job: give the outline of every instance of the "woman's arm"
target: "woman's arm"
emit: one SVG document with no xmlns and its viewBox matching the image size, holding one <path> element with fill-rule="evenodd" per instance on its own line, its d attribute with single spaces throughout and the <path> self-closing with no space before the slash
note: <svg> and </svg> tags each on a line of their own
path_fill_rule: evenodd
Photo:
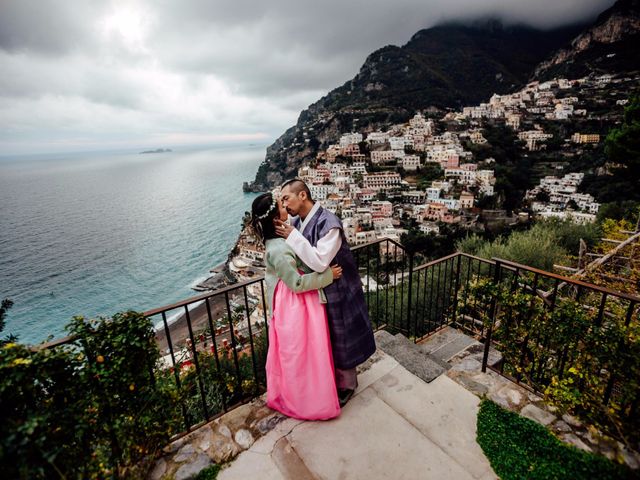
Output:
<svg viewBox="0 0 640 480">
<path fill-rule="evenodd" d="M 324 272 L 320 273 L 313 272 L 308 274 L 300 274 L 296 266 L 296 258 L 294 253 L 289 249 L 285 249 L 269 255 L 271 262 L 274 266 L 276 274 L 287 286 L 292 291 L 298 293 L 319 289 L 327 286 L 333 282 L 333 273 L 331 268 L 327 268 Z"/>
</svg>

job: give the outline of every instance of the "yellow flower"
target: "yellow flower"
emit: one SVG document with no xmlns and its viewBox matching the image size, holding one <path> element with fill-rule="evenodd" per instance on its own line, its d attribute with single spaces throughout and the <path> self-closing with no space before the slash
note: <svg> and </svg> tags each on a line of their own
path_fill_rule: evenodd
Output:
<svg viewBox="0 0 640 480">
<path fill-rule="evenodd" d="M 130 391 L 134 391 L 135 390 L 135 386 L 133 383 L 129 385 L 129 389 Z"/>
<path fill-rule="evenodd" d="M 12 366 L 24 365 L 28 365 L 32 363 L 32 361 L 31 359 L 21 358 L 16 358 L 18 359 L 14 359 L 12 363 Z"/>
<path fill-rule="evenodd" d="M 96 358 L 97 363 L 103 363 L 105 359 L 104 358 L 102 355 L 98 355 Z"/>
<path fill-rule="evenodd" d="M 5 350 L 6 349 L 14 348 L 18 346 L 17 343 L 13 342 L 11 342 L 4 345 Z"/>
</svg>

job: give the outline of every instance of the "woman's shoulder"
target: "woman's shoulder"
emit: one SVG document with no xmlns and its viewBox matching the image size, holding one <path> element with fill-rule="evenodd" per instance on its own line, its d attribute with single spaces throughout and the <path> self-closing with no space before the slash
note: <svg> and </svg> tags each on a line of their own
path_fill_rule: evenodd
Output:
<svg viewBox="0 0 640 480">
<path fill-rule="evenodd" d="M 288 246 L 284 238 L 279 237 L 267 240 L 265 247 L 267 255 L 271 255 L 275 253 L 282 253 L 287 251 L 291 251 L 291 247 Z"/>
</svg>

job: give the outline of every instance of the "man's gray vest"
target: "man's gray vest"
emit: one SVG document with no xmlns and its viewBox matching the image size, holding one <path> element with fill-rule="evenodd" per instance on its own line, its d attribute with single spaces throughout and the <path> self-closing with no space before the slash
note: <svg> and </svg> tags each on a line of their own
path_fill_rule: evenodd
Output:
<svg viewBox="0 0 640 480">
<path fill-rule="evenodd" d="M 331 337 L 334 366 L 341 369 L 351 369 L 363 362 L 373 354 L 376 348 L 375 342 L 365 301 L 360 278 L 355 260 L 346 240 L 340 218 L 321 206 L 309 221 L 302 233 L 314 248 L 317 244 L 318 240 L 325 236 L 331 229 L 338 228 L 342 239 L 341 246 L 331 264 L 336 263 L 342 267 L 343 272 L 342 277 L 323 289 L 327 299 L 327 313 Z M 299 229 L 301 223 L 299 218 L 294 221 L 294 226 Z"/>
</svg>

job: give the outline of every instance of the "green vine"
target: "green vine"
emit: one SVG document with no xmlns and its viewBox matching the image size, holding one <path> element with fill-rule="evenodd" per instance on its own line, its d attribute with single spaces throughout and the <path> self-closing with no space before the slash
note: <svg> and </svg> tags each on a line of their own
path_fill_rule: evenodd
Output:
<svg viewBox="0 0 640 480">
<path fill-rule="evenodd" d="M 545 395 L 546 399 L 563 411 L 569 412 L 637 449 L 640 438 L 640 421 L 634 409 L 640 399 L 640 325 L 635 320 L 626 325 L 627 304 L 610 297 L 600 317 L 600 295 L 584 293 L 577 299 L 571 295 L 543 298 L 525 281 L 495 283 L 487 279 L 475 279 L 461 295 L 468 295 L 468 300 L 458 308 L 458 314 L 480 320 L 486 329 L 492 328 L 492 340 L 503 355 L 503 373 L 527 384 Z"/>
</svg>

